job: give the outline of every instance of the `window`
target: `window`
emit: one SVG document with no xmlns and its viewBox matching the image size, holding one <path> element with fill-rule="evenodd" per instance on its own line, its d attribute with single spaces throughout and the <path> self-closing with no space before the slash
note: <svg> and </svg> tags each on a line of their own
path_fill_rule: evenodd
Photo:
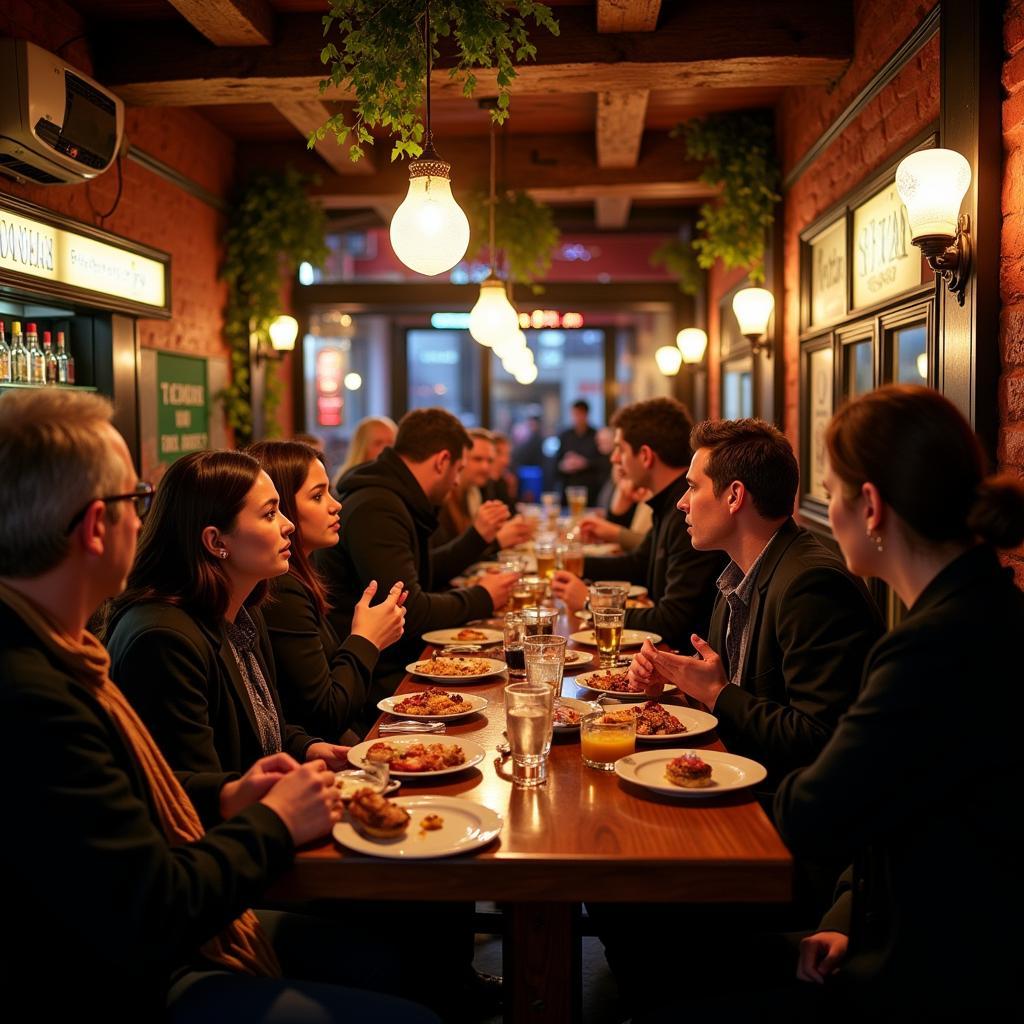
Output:
<svg viewBox="0 0 1024 1024">
<path fill-rule="evenodd" d="M 725 419 L 747 418 L 753 416 L 753 359 L 749 356 L 743 359 L 726 362 L 722 366 L 722 414 Z"/>
<path fill-rule="evenodd" d="M 467 427 L 479 426 L 482 420 L 482 404 L 480 384 L 482 349 L 465 330 L 412 329 L 406 332 L 408 379 L 408 408 L 441 407 L 452 413 Z"/>
</svg>

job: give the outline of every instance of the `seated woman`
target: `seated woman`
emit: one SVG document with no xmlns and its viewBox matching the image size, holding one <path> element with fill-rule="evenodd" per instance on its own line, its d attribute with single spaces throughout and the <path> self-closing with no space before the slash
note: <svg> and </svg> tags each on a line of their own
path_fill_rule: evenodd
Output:
<svg viewBox="0 0 1024 1024">
<path fill-rule="evenodd" d="M 982 451 L 969 425 L 946 398 L 923 387 L 891 386 L 860 397 L 837 412 L 826 433 L 830 524 L 851 571 L 887 582 L 908 610 L 902 620 L 869 654 L 861 693 L 814 764 L 785 778 L 776 795 L 775 814 L 781 833 L 795 854 L 851 857 L 840 898 L 817 932 L 802 943 L 799 973 L 804 980 L 825 983 L 826 994 L 858 1014 L 907 1012 L 922 1020 L 966 1012 L 970 1016 L 1016 1004 L 1020 990 L 1015 924 L 1023 893 L 1019 863 L 1020 799 L 1024 776 L 1018 745 L 1023 711 L 1019 644 L 1024 632 L 1024 597 L 994 549 L 1018 546 L 1024 537 L 1024 487 L 1017 478 L 985 478 Z"/>
<path fill-rule="evenodd" d="M 294 523 L 289 571 L 271 581 L 271 598 L 261 607 L 273 650 L 278 686 L 286 719 L 315 734 L 338 738 L 359 718 L 380 650 L 399 640 L 404 630 L 403 583 L 397 582 L 382 603 L 370 607 L 378 585 L 372 580 L 354 610 L 352 633 L 343 643 L 328 620 L 327 590 L 311 562 L 312 552 L 338 544 L 340 504 L 329 494 L 327 473 L 314 448 L 302 443 L 269 441 L 250 446 L 248 453 L 256 458 L 278 491 L 281 512 Z M 349 734 L 348 741 L 358 742 L 359 737 Z"/>
<path fill-rule="evenodd" d="M 331 769 L 345 767 L 345 748 L 318 739 L 284 718 L 276 689 L 272 649 L 258 606 L 266 595 L 268 580 L 288 572 L 293 524 L 280 513 L 277 490 L 253 457 L 237 452 L 201 451 L 184 456 L 170 467 L 157 490 L 153 509 L 142 530 L 136 559 L 124 592 L 112 603 L 107 634 L 112 663 L 111 674 L 141 716 L 175 771 L 243 772 L 259 757 L 284 751 L 300 762 L 322 758 Z"/>
<path fill-rule="evenodd" d="M 331 481 L 331 489 L 337 494 L 340 481 L 353 468 L 375 459 L 383 449 L 394 445 L 398 429 L 397 424 L 387 416 L 370 416 L 360 421 L 353 433 L 344 463 L 340 466 Z"/>
</svg>

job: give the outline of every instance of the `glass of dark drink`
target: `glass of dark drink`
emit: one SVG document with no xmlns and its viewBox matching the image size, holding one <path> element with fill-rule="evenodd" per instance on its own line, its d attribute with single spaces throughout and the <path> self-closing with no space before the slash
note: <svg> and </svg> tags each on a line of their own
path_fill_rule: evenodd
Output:
<svg viewBox="0 0 1024 1024">
<path fill-rule="evenodd" d="M 507 612 L 504 618 L 504 654 L 510 679 L 522 679 L 526 677 L 523 641 L 524 637 L 524 622 L 523 615 L 516 611 Z"/>
</svg>

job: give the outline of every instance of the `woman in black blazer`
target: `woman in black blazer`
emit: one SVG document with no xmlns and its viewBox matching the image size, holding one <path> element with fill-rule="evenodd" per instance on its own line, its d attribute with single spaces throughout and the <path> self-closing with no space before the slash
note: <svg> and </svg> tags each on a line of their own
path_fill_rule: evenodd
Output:
<svg viewBox="0 0 1024 1024">
<path fill-rule="evenodd" d="M 909 610 L 899 624 L 869 654 L 861 693 L 816 761 L 784 779 L 775 801 L 776 821 L 790 848 L 799 855 L 849 857 L 854 862 L 841 883 L 841 894 L 817 933 L 803 940 L 797 975 L 839 995 L 835 1004 L 864 1013 L 907 1011 L 919 1020 L 1016 1004 L 1020 993 L 1016 930 L 1024 895 L 1019 862 L 1020 802 L 1024 779 L 1018 739 L 1024 714 L 1019 646 L 1024 635 L 1024 596 L 997 559 L 995 548 L 1016 546 L 1024 537 L 1024 488 L 1018 478 L 984 478 L 982 450 L 966 421 L 946 398 L 926 388 L 892 386 L 864 395 L 838 412 L 827 431 L 829 514 L 832 529 L 852 572 L 885 580 Z"/>
<path fill-rule="evenodd" d="M 330 494 L 328 476 L 316 450 L 304 443 L 268 441 L 253 445 L 246 451 L 256 458 L 277 489 L 282 513 L 295 524 L 288 572 L 270 582 L 271 597 L 260 610 L 267 625 L 274 656 L 278 687 L 287 720 L 321 735 L 357 742 L 360 736 L 344 732 L 360 719 L 370 682 L 380 651 L 398 640 L 404 631 L 404 584 L 397 582 L 383 601 L 371 608 L 378 581 L 371 580 L 353 613 L 352 633 L 343 643 L 328 620 L 327 590 L 310 561 L 312 553 L 338 544 L 340 504 Z"/>
<path fill-rule="evenodd" d="M 160 484 L 140 538 L 137 557 L 123 594 L 112 603 L 107 643 L 112 658 L 111 675 L 143 718 L 173 769 L 180 771 L 244 772 L 259 757 L 282 750 L 301 762 L 322 758 L 333 770 L 346 766 L 345 749 L 315 737 L 283 716 L 276 688 L 272 650 L 258 606 L 266 594 L 267 580 L 288 571 L 293 525 L 279 510 L 278 493 L 255 459 L 241 453 L 205 451 L 187 455 L 172 465 Z"/>
</svg>

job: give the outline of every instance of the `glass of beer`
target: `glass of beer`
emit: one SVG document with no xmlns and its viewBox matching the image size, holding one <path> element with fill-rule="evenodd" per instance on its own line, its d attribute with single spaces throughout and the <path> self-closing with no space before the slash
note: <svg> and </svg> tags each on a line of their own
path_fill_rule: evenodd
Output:
<svg viewBox="0 0 1024 1024">
<path fill-rule="evenodd" d="M 521 613 L 524 635 L 528 637 L 553 634 L 555 622 L 558 614 L 556 609 L 536 607 L 527 607 Z"/>
<path fill-rule="evenodd" d="M 550 750 L 552 734 L 553 692 L 548 685 L 528 682 L 510 682 L 505 689 L 506 727 L 513 765 L 513 786 L 527 788 L 543 784 L 547 777 L 547 760 Z"/>
<path fill-rule="evenodd" d="M 525 594 L 520 608 L 535 607 L 541 607 L 547 594 L 548 580 L 540 575 L 522 576 L 513 591 L 513 598 L 516 599 L 516 594 L 521 593 Z"/>
<path fill-rule="evenodd" d="M 526 679 L 525 660 L 523 644 L 524 638 L 524 624 L 522 614 L 514 611 L 506 613 L 504 620 L 504 653 L 510 680 Z"/>
<path fill-rule="evenodd" d="M 588 493 L 586 486 L 573 485 L 565 487 L 565 494 L 570 516 L 574 519 L 582 518 L 586 509 Z"/>
<path fill-rule="evenodd" d="M 555 573 L 557 554 L 556 545 L 553 540 L 538 540 L 534 543 L 534 552 L 537 564 L 537 575 L 544 577 L 549 583 Z"/>
<path fill-rule="evenodd" d="M 624 608 L 593 608 L 593 623 L 601 668 L 617 667 L 625 614 Z"/>
<path fill-rule="evenodd" d="M 584 765 L 606 771 L 614 771 L 615 761 L 635 752 L 636 718 L 630 709 L 617 710 L 611 713 L 604 711 L 590 713 L 581 717 L 580 730 L 581 754 Z"/>
<path fill-rule="evenodd" d="M 511 592 L 510 599 L 510 608 L 513 612 L 521 610 L 533 604 L 534 600 L 534 590 L 521 578 L 514 586 Z"/>
<path fill-rule="evenodd" d="M 589 589 L 589 604 L 592 611 L 601 608 L 613 608 L 624 609 L 628 593 L 628 584 L 622 583 L 603 583 L 592 585 Z"/>
<path fill-rule="evenodd" d="M 583 575 L 584 556 L 582 545 L 575 543 L 567 543 L 559 547 L 558 554 L 559 568 L 572 573 L 581 579 Z"/>
</svg>

